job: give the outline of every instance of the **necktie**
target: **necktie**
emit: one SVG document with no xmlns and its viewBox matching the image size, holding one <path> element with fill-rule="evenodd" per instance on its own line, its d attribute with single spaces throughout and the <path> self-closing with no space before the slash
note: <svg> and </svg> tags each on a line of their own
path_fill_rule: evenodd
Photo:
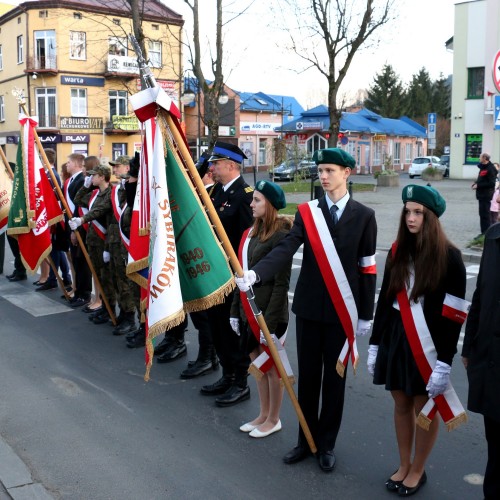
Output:
<svg viewBox="0 0 500 500">
<path fill-rule="evenodd" d="M 337 212 L 338 208 L 336 205 L 332 205 L 330 208 L 330 213 L 332 218 L 333 224 L 334 225 L 336 225 L 338 221 L 338 219 Z"/>
</svg>

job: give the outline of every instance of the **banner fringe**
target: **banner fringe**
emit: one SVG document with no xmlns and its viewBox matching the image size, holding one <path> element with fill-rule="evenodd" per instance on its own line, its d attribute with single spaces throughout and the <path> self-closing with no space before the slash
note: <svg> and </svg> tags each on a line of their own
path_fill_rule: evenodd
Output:
<svg viewBox="0 0 500 500">
<path fill-rule="evenodd" d="M 341 361 L 339 360 L 337 360 L 336 369 L 337 373 L 343 378 L 345 375 L 345 367 Z"/>
<path fill-rule="evenodd" d="M 257 381 L 261 380 L 264 375 L 264 373 L 256 366 L 252 363 L 251 363 L 248 369 L 248 373 L 254 377 Z"/>
<path fill-rule="evenodd" d="M 292 375 L 288 376 L 288 378 L 291 385 L 294 385 L 296 381 L 295 377 Z M 280 386 L 283 387 L 285 386 L 282 378 L 280 378 Z"/>
</svg>

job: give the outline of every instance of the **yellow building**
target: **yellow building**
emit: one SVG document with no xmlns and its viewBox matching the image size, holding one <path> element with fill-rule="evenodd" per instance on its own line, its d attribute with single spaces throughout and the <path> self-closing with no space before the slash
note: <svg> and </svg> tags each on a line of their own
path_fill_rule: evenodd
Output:
<svg viewBox="0 0 500 500">
<path fill-rule="evenodd" d="M 0 16 L 0 144 L 10 161 L 14 161 L 19 137 L 18 102 L 12 93 L 13 89 L 22 89 L 30 115 L 39 117 L 37 131 L 43 144 L 56 150 L 58 167 L 71 152 L 98 156 L 104 161 L 123 155 L 133 155 L 140 147 L 139 126 L 127 99 L 141 88 L 136 56 L 126 36 L 133 32 L 130 10 L 124 11 L 125 2 L 118 0 L 95 1 L 91 0 L 26 1 L 12 8 Z M 177 104 L 179 93 L 182 62 L 181 32 L 184 21 L 180 15 L 155 0 L 145 0 L 142 25 L 149 64 L 158 82 Z"/>
</svg>

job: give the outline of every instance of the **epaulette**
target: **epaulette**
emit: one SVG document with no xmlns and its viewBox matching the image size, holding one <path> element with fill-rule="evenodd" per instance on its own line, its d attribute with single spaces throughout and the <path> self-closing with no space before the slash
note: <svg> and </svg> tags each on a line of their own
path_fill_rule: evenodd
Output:
<svg viewBox="0 0 500 500">
<path fill-rule="evenodd" d="M 254 191 L 254 188 L 250 186 L 247 186 L 245 189 L 245 193 L 250 193 Z"/>
</svg>

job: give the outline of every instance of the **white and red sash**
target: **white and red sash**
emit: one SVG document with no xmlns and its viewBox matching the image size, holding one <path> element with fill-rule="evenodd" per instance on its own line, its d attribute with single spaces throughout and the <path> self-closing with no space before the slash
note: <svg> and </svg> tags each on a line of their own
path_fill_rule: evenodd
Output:
<svg viewBox="0 0 500 500">
<path fill-rule="evenodd" d="M 121 214 L 123 210 L 120 206 L 119 201 L 119 196 L 118 192 L 120 186 L 114 185 L 112 186 L 111 195 L 111 201 L 114 215 L 118 223 L 120 220 Z"/>
<path fill-rule="evenodd" d="M 419 371 L 426 385 L 437 362 L 437 352 L 425 319 L 421 302 L 410 304 L 408 296 L 410 290 L 404 289 L 397 294 L 397 299 L 406 335 L 414 358 Z M 428 400 L 421 411 L 416 422 L 423 428 L 428 430 L 431 423 L 437 412 L 439 412 L 446 426 L 448 431 L 452 430 L 467 421 L 467 415 L 450 381 L 444 393 Z M 447 294 L 443 308 L 443 315 L 462 324 L 465 320 L 468 301 Z M 459 307 L 450 318 L 451 302 Z M 393 254 L 396 249 L 393 244 Z M 445 307 L 448 312 L 445 315 Z"/>
<path fill-rule="evenodd" d="M 262 345 L 263 351 L 250 365 L 249 372 L 258 379 L 262 377 L 265 373 L 275 365 L 274 361 L 271 356 L 268 346 Z M 247 296 L 245 292 L 240 292 L 240 298 L 248 323 L 253 334 L 260 344 L 260 327 L 253 313 Z M 294 378 L 293 373 L 285 350 L 283 346 L 286 339 L 287 333 L 285 333 L 279 340 L 276 335 L 272 335 L 273 340 L 288 377 L 293 384 Z M 249 270 L 248 263 L 248 248 L 251 238 L 251 228 L 249 228 L 243 233 L 239 248 L 239 261 L 245 271 Z"/>
<path fill-rule="evenodd" d="M 307 234 L 327 289 L 346 336 L 346 341 L 337 361 L 337 372 L 343 377 L 350 356 L 355 371 L 359 358 L 355 335 L 358 319 L 358 312 L 352 291 L 329 231 L 325 218 L 316 199 L 307 203 L 299 205 L 298 209 L 303 219 Z"/>
<path fill-rule="evenodd" d="M 98 221 L 94 219 L 91 223 L 94 229 L 97 234 L 102 240 L 106 240 L 107 229 L 102 226 Z M 89 211 L 90 211 L 99 193 L 99 189 L 95 189 L 97 190 L 94 190 L 90 198 L 89 203 Z"/>
<path fill-rule="evenodd" d="M 130 248 L 130 238 L 126 236 L 122 229 L 122 222 L 121 220 L 125 211 L 124 209 L 123 209 L 120 215 L 119 225 L 121 238 L 124 245 L 128 252 Z"/>
</svg>

